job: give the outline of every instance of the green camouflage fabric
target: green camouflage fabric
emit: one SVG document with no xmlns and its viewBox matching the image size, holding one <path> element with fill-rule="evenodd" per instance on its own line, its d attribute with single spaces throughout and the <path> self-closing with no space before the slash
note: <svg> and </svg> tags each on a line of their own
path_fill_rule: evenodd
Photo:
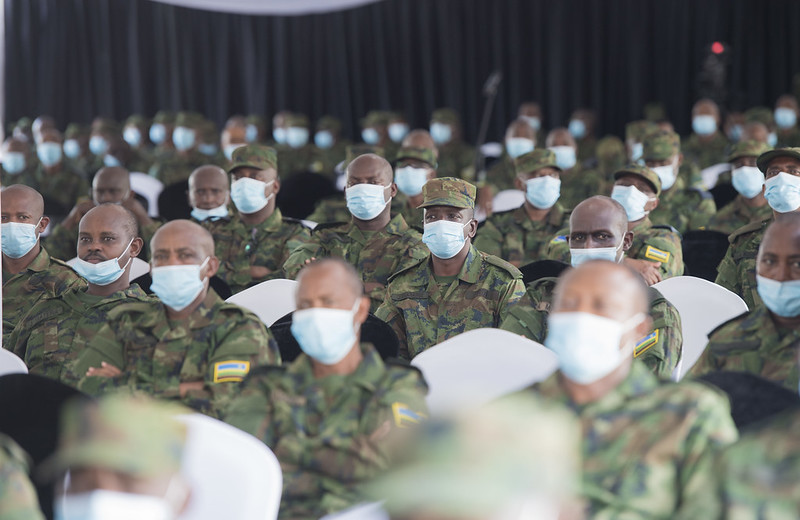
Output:
<svg viewBox="0 0 800 520">
<path fill-rule="evenodd" d="M 483 253 L 471 246 L 461 271 L 455 279 L 436 280 L 431 260 L 427 258 L 396 274 L 391 277 L 384 302 L 374 314 L 389 324 L 398 336 L 400 343 L 399 356 L 409 360 L 426 349 L 463 332 L 484 327 L 498 327 L 507 315 L 510 308 L 521 300 L 527 301 L 521 273 L 512 265 L 494 256 Z"/>
<path fill-rule="evenodd" d="M 3 270 L 2 302 L 3 344 L 6 345 L 15 327 L 32 306 L 43 299 L 54 298 L 69 290 L 81 287 L 86 287 L 86 282 L 70 267 L 60 260 L 51 258 L 45 248 L 41 247 L 39 253 L 31 262 L 25 270 L 15 274 L 10 274 Z"/>
<path fill-rule="evenodd" d="M 648 295 L 650 303 L 649 314 L 653 322 L 653 330 L 639 341 L 633 351 L 634 358 L 641 361 L 657 376 L 663 379 L 669 379 L 681 356 L 682 350 L 682 327 L 680 315 L 675 307 L 656 288 L 648 287 Z M 547 333 L 547 317 L 550 311 L 557 278 L 545 277 L 528 284 L 527 293 L 532 305 L 516 305 L 509 312 L 509 316 L 501 323 L 500 328 L 526 337 L 532 340 L 543 344 Z"/>
<path fill-rule="evenodd" d="M 719 231 L 727 234 L 731 234 L 740 228 L 747 225 L 752 222 L 760 221 L 771 218 L 772 214 L 772 209 L 767 203 L 760 207 L 750 207 L 745 204 L 744 199 L 741 195 L 737 195 L 735 199 L 720 210 L 709 220 L 705 227 L 706 229 Z"/>
<path fill-rule="evenodd" d="M 713 136 L 710 141 L 701 141 L 697 134 L 692 134 L 683 144 L 682 149 L 684 156 L 684 162 L 694 163 L 701 170 L 710 166 L 721 163 L 726 162 L 727 152 L 729 141 L 722 132 L 717 131 Z"/>
<path fill-rule="evenodd" d="M 714 282 L 738 295 L 744 300 L 749 309 L 753 309 L 758 305 L 762 305 L 761 299 L 757 292 L 756 273 L 756 259 L 762 238 L 767 227 L 773 220 L 772 213 L 769 218 L 752 222 L 738 229 L 729 236 L 730 244 L 725 256 L 717 268 L 717 276 Z"/>
<path fill-rule="evenodd" d="M 646 134 L 643 138 L 643 153 L 642 157 L 645 161 L 650 160 L 662 161 L 670 159 L 681 151 L 680 144 L 680 137 L 676 132 L 660 129 L 658 129 Z"/>
<path fill-rule="evenodd" d="M 270 147 L 259 144 L 249 144 L 235 149 L 231 157 L 231 161 L 227 171 L 230 173 L 238 168 L 243 167 L 251 168 L 259 170 L 277 169 L 278 162 L 276 150 Z"/>
<path fill-rule="evenodd" d="M 212 231 L 217 255 L 220 261 L 220 268 L 217 275 L 228 284 L 234 294 L 263 281 L 283 277 L 282 268 L 290 253 L 307 241 L 310 237 L 310 232 L 300 221 L 283 217 L 279 209 L 275 208 L 273 214 L 260 224 L 251 229 L 236 215 Z M 272 272 L 267 277 L 255 279 L 250 275 L 249 266 L 264 266 Z"/>
<path fill-rule="evenodd" d="M 316 148 L 313 144 L 312 140 L 304 146 L 297 148 L 286 146 L 279 147 L 277 151 L 277 161 L 279 166 L 278 170 L 280 178 L 284 179 L 295 173 L 311 171 L 311 167 L 317 158 L 317 153 Z"/>
<path fill-rule="evenodd" d="M 343 193 L 331 197 L 320 200 L 317 204 L 314 210 L 306 219 L 310 221 L 322 224 L 331 223 L 343 223 L 349 221 L 351 216 L 346 204 L 346 200 Z M 396 197 L 392 202 L 392 212 L 395 213 L 394 209 Z"/>
<path fill-rule="evenodd" d="M 587 161 L 590 161 L 596 157 L 597 143 L 597 139 L 592 136 L 587 136 L 580 139 L 576 139 L 577 150 L 576 155 L 578 164 L 582 164 Z"/>
<path fill-rule="evenodd" d="M 208 157 L 193 149 L 183 153 L 174 153 L 165 157 L 155 157 L 152 166 L 148 169 L 148 174 L 162 182 L 165 187 L 187 180 L 193 171 L 199 167 L 208 164 Z"/>
<path fill-rule="evenodd" d="M 750 108 L 743 113 L 745 122 L 758 122 L 764 124 L 769 130 L 775 127 L 773 112 L 770 108 L 765 106 L 756 106 Z"/>
<path fill-rule="evenodd" d="M 439 152 L 437 174 L 441 177 L 457 177 L 472 182 L 475 180 L 474 162 L 475 152 L 474 148 L 461 140 L 452 140 L 438 147 Z M 387 157 L 394 157 L 389 155 L 387 151 Z"/>
<path fill-rule="evenodd" d="M 5 434 L 0 434 L 0 517 L 4 520 L 44 520 L 45 516 L 40 509 L 36 491 L 28 475 L 29 465 L 29 458 L 19 445 Z"/>
<path fill-rule="evenodd" d="M 391 116 L 390 112 L 382 110 L 370 110 L 360 122 L 362 128 L 377 127 L 389 125 L 389 120 Z"/>
<path fill-rule="evenodd" d="M 559 200 L 563 207 L 570 210 L 585 199 L 595 195 L 603 195 L 607 193 L 604 189 L 608 181 L 600 175 L 589 171 L 583 171 L 580 165 L 576 165 L 568 174 L 561 173 L 561 192 Z"/>
<path fill-rule="evenodd" d="M 545 149 L 536 149 L 520 156 L 514 160 L 514 168 L 517 176 L 526 173 L 534 173 L 542 168 L 549 167 L 560 171 L 563 169 L 558 166 L 555 153 L 552 150 L 544 148 Z"/>
<path fill-rule="evenodd" d="M 776 132 L 778 140 L 777 140 L 776 148 L 787 147 L 800 147 L 800 129 L 796 126 L 786 130 L 778 129 Z"/>
<path fill-rule="evenodd" d="M 517 175 L 514 160 L 504 152 L 500 159 L 495 162 L 487 172 L 487 183 L 493 187 L 495 192 L 512 189 L 516 189 L 515 182 Z"/>
<path fill-rule="evenodd" d="M 90 341 L 78 358 L 69 367 L 71 374 L 79 380 L 78 388 L 90 395 L 98 395 L 117 389 L 146 393 L 160 399 L 175 400 L 200 412 L 213 415 L 222 410 L 239 389 L 239 384 L 251 369 L 261 365 L 279 365 L 281 360 L 278 347 L 265 325 L 251 312 L 222 300 L 212 289 L 208 293 L 199 307 L 184 321 L 173 321 L 168 318 L 164 305 L 157 302 L 144 302 L 120 304 L 108 314 L 107 322 Z M 100 367 L 102 360 L 123 370 L 123 375 L 117 378 L 84 377 L 90 367 Z M 180 383 L 204 382 L 203 390 L 190 390 L 185 397 L 180 397 Z"/>
<path fill-rule="evenodd" d="M 183 111 L 178 113 L 175 119 L 175 126 L 181 126 L 193 129 L 198 129 L 202 125 L 204 121 L 204 117 L 200 114 L 196 112 L 187 111 Z"/>
<path fill-rule="evenodd" d="M 626 141 L 631 140 L 635 142 L 641 143 L 646 135 L 651 132 L 659 129 L 656 123 L 648 120 L 636 120 L 638 121 L 633 121 L 626 124 L 625 133 Z"/>
<path fill-rule="evenodd" d="M 397 195 L 391 200 L 391 213 L 394 215 L 401 215 L 408 225 L 421 233 L 424 231 L 424 208 L 419 208 L 413 204 L 408 196 L 398 191 Z"/>
<path fill-rule="evenodd" d="M 314 146 L 308 167 L 309 171 L 320 174 L 334 182 L 336 178 L 336 166 L 345 160 L 347 147 L 352 143 L 348 141 L 340 138 L 334 145 L 327 149 L 322 149 Z"/>
<path fill-rule="evenodd" d="M 371 344 L 361 344 L 363 359 L 355 371 L 348 375 L 334 375 L 319 379 L 314 377 L 312 363 L 304 353 L 289 365 L 282 367 L 262 367 L 251 372 L 224 417 L 225 421 L 260 439 L 270 447 L 280 461 L 283 474 L 283 488 L 279 518 L 305 520 L 343 509 L 364 500 L 358 488 L 387 470 L 395 461 L 397 443 L 409 433 L 409 428 L 424 419 L 427 410 L 424 399 L 428 389 L 420 372 L 411 367 L 383 361 Z"/>
<path fill-rule="evenodd" d="M 418 160 L 424 162 L 434 170 L 437 168 L 438 164 L 436 156 L 433 150 L 424 148 L 405 147 L 401 147 L 397 152 L 393 160 L 393 164 L 396 169 L 399 163 L 405 160 Z"/>
<path fill-rule="evenodd" d="M 154 157 L 150 151 L 146 149 L 141 148 L 139 149 L 130 149 L 130 156 L 125 167 L 131 172 L 137 172 L 148 173 L 150 169 L 155 161 Z"/>
<path fill-rule="evenodd" d="M 585 170 L 583 174 L 586 179 L 591 179 L 595 186 L 594 190 L 599 194 L 604 195 L 609 195 L 613 188 L 614 181 L 613 174 L 625 166 L 627 159 L 625 147 L 624 143 L 616 136 L 606 136 L 598 141 L 596 154 L 597 164 L 593 169 Z"/>
<path fill-rule="evenodd" d="M 727 161 L 731 163 L 737 159 L 743 157 L 758 157 L 771 149 L 769 145 L 760 141 L 750 140 L 741 141 L 733 145 L 727 158 Z"/>
<path fill-rule="evenodd" d="M 634 234 L 632 246 L 625 254 L 626 258 L 641 259 L 661 263 L 660 272 L 663 280 L 675 276 L 681 276 L 684 271 L 681 240 L 678 234 L 664 227 L 654 226 L 647 216 L 636 226 L 631 230 Z M 549 243 L 546 255 L 547 259 L 557 260 L 570 264 L 570 257 L 568 240 L 569 228 L 564 228 L 556 234 Z"/>
<path fill-rule="evenodd" d="M 572 403 L 558 372 L 532 388 L 544 397 L 572 408 L 579 416 L 583 430 L 582 495 L 587 501 L 586 518 L 599 519 L 625 518 L 700 519 L 718 518 L 718 505 L 708 497 L 714 483 L 713 463 L 716 452 L 737 440 L 738 433 L 730 415 L 729 403 L 724 395 L 704 385 L 689 382 L 675 383 L 660 380 L 641 362 L 634 360 L 629 374 L 618 386 L 596 401 L 583 404 Z"/>
<path fill-rule="evenodd" d="M 782 385 L 796 393 L 798 387 L 798 370 L 796 362 L 797 346 L 800 339 L 800 330 L 788 330 L 780 328 L 774 322 L 765 306 L 759 305 L 752 310 L 722 324 L 709 334 L 709 341 L 701 356 L 691 370 L 689 375 L 696 377 L 712 371 L 728 371 L 749 372 Z"/>
<path fill-rule="evenodd" d="M 475 206 L 475 200 L 477 191 L 475 186 L 461 179 L 450 177 L 438 177 L 430 180 L 423 185 L 422 190 L 424 201 L 419 207 L 424 208 L 435 206 L 449 206 L 464 209 L 473 209 Z"/>
<path fill-rule="evenodd" d="M 682 234 L 690 230 L 705 229 L 710 219 L 716 214 L 717 210 L 713 197 L 707 190 L 695 188 L 685 188 L 685 180 L 692 177 L 691 170 L 696 168 L 690 165 L 683 165 L 679 171 L 678 178 L 673 186 L 660 194 L 658 207 L 651 212 L 649 216 L 654 225 L 671 226 Z"/>
<path fill-rule="evenodd" d="M 43 241 L 52 257 L 67 261 L 76 257 L 77 253 L 78 228 L 68 228 L 58 223 L 47 237 L 43 237 Z M 139 225 L 139 230 L 138 235 L 144 242 L 145 251 L 149 247 L 150 241 L 162 223 L 158 221 L 154 221 L 146 226 Z"/>
<path fill-rule="evenodd" d="M 395 215 L 384 229 L 372 232 L 363 232 L 352 222 L 327 226 L 319 226 L 312 231 L 310 240 L 293 251 L 283 266 L 287 278 L 295 279 L 307 260 L 314 258 L 338 257 L 353 265 L 361 276 L 362 282 L 368 287 L 372 284 L 380 284 L 367 292 L 371 302 L 370 312 L 374 313 L 384 300 L 386 289 L 391 275 L 427 258 L 429 251 L 421 241 L 421 234 L 409 227 L 401 215 Z"/>
<path fill-rule="evenodd" d="M 109 312 L 122 303 L 156 301 L 155 296 L 148 296 L 138 285 L 134 284 L 124 290 L 118 291 L 106 297 L 88 295 L 84 286 L 65 292 L 54 298 L 43 300 L 33 306 L 18 324 L 11 336 L 6 347 L 26 362 L 30 373 L 41 375 L 73 384 L 78 382 L 69 380 L 69 372 L 65 366 L 78 357 L 88 343 L 106 323 Z"/>
<path fill-rule="evenodd" d="M 800 429 L 800 413 L 792 409 L 750 429 L 737 442 L 723 451 L 718 458 L 716 474 L 718 478 L 718 496 L 723 512 L 721 518 L 743 520 L 792 520 L 800 517 L 800 439 L 797 434 Z"/>
<path fill-rule="evenodd" d="M 15 183 L 23 184 L 34 188 L 46 199 L 55 200 L 62 208 L 64 216 L 68 213 L 79 198 L 87 196 L 89 192 L 89 185 L 81 173 L 63 161 L 58 171 L 47 173 L 41 164 L 37 164 L 34 169 L 23 173 L 14 179 Z"/>
<path fill-rule="evenodd" d="M 656 197 L 660 196 L 662 191 L 662 186 L 660 178 L 655 171 L 645 165 L 641 164 L 629 163 L 615 172 L 613 176 L 615 180 L 627 175 L 632 175 L 637 176 L 645 180 L 654 190 Z"/>
<path fill-rule="evenodd" d="M 496 213 L 489 217 L 479 229 L 473 245 L 479 250 L 498 257 L 518 267 L 543 259 L 550 241 L 558 231 L 569 224 L 569 212 L 565 211 L 561 203 L 557 202 L 550 210 L 542 221 L 532 221 L 526 211 L 525 206 L 509 211 Z"/>
</svg>

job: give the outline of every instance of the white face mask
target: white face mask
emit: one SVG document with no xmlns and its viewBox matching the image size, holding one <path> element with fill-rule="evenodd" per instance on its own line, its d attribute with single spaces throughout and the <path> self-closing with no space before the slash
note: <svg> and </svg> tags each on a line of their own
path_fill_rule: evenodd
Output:
<svg viewBox="0 0 800 520">
<path fill-rule="evenodd" d="M 620 203 L 624 208 L 628 217 L 629 222 L 637 221 L 645 217 L 650 212 L 645 210 L 645 207 L 651 199 L 646 194 L 641 192 L 634 186 L 627 186 L 615 185 L 612 191 L 611 198 Z"/>
<path fill-rule="evenodd" d="M 87 493 L 77 494 L 69 494 L 55 504 L 55 520 L 172 520 L 177 516 L 165 498 L 160 497 L 103 490 L 95 490 Z"/>
<path fill-rule="evenodd" d="M 353 321 L 360 307 L 361 298 L 357 297 L 351 310 L 317 307 L 295 311 L 292 318 L 291 331 L 304 353 L 319 362 L 326 365 L 334 365 L 343 360 L 353 347 L 357 339 L 356 326 Z"/>
<path fill-rule="evenodd" d="M 592 248 L 584 248 L 576 249 L 570 248 L 571 262 L 572 267 L 576 267 L 585 262 L 591 260 L 604 260 L 616 263 L 619 263 L 617 256 L 624 243 L 624 236 L 617 247 Z"/>
<path fill-rule="evenodd" d="M 663 191 L 669 190 L 674 184 L 676 180 L 676 164 L 677 158 L 670 164 L 651 168 L 658 176 L 661 181 Z"/>
</svg>

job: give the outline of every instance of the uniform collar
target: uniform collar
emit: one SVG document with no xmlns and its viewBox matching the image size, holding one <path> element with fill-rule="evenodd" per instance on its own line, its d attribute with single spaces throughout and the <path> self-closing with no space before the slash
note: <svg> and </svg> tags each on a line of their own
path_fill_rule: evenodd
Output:
<svg viewBox="0 0 800 520">
<path fill-rule="evenodd" d="M 376 390 L 378 382 L 383 376 L 385 372 L 385 365 L 377 350 L 373 347 L 371 343 L 361 342 L 360 347 L 363 357 L 359 365 L 354 372 L 345 376 L 329 376 L 349 379 L 350 383 L 360 386 L 373 393 Z M 317 381 L 314 377 L 312 363 L 310 357 L 302 353 L 287 367 L 286 372 L 300 377 L 304 381 Z"/>
</svg>

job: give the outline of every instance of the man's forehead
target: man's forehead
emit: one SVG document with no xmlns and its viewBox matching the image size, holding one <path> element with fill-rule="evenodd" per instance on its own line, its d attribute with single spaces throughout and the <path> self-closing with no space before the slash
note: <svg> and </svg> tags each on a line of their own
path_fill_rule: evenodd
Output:
<svg viewBox="0 0 800 520">
<path fill-rule="evenodd" d="M 781 156 L 773 159 L 769 162 L 767 168 L 775 168 L 783 166 L 800 166 L 800 159 L 795 158 L 790 156 Z"/>
</svg>

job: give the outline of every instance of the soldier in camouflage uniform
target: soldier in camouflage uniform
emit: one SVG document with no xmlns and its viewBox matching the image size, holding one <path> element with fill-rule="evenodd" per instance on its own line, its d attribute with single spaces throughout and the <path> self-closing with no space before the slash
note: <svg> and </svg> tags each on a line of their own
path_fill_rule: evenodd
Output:
<svg viewBox="0 0 800 520">
<path fill-rule="evenodd" d="M 154 162 L 159 161 L 167 160 L 176 153 L 172 138 L 175 125 L 176 115 L 174 112 L 162 110 L 156 113 L 152 121 L 148 134 L 152 143 L 155 145 L 152 152 Z"/>
<path fill-rule="evenodd" d="M 480 229 L 475 240 L 475 247 L 480 251 L 502 258 L 517 267 L 542 259 L 551 238 L 559 230 L 564 227 L 569 214 L 557 200 L 560 193 L 560 178 L 561 168 L 557 165 L 555 154 L 547 148 L 534 150 L 519 157 L 515 161 L 517 176 L 515 182 L 516 189 L 526 192 L 526 200 L 520 208 L 493 214 Z"/>
<path fill-rule="evenodd" d="M 774 212 L 769 218 L 752 222 L 737 230 L 729 236 L 730 245 L 726 254 L 718 267 L 718 276 L 714 282 L 741 296 L 751 310 L 762 301 L 756 289 L 756 256 L 766 227 L 774 220 L 779 220 L 783 214 L 798 212 L 800 206 L 792 209 L 796 201 L 795 192 L 790 189 L 787 193 L 782 192 L 788 188 L 784 185 L 778 187 L 772 200 L 766 197 Z M 800 176 L 800 148 L 786 148 L 764 152 L 757 160 L 757 165 L 768 181 L 783 172 L 795 176 Z M 781 211 L 777 211 L 774 206 L 780 207 Z"/>
<path fill-rule="evenodd" d="M 391 277 L 384 302 L 375 314 L 394 329 L 400 341 L 400 356 L 408 360 L 423 351 L 449 338 L 472 329 L 499 326 L 511 307 L 526 296 L 521 273 L 512 265 L 494 256 L 479 252 L 471 243 L 477 227 L 474 217 L 476 188 L 465 181 L 449 177 L 429 180 L 423 188 L 425 215 L 425 231 L 423 241 L 431 251 L 430 255 Z"/>
<path fill-rule="evenodd" d="M 627 229 L 627 218 L 624 208 L 614 200 L 603 196 L 595 196 L 577 205 L 570 218 L 570 227 L 567 239 L 571 250 L 570 261 L 574 266 L 592 255 L 591 249 L 608 248 L 617 248 L 614 260 L 619 263 L 633 242 L 634 234 Z M 640 360 L 655 374 L 661 378 L 668 379 L 677 365 L 682 353 L 682 337 L 681 318 L 676 308 L 655 288 L 648 286 L 649 314 L 653 324 L 651 330 L 637 342 L 633 350 L 633 357 Z M 550 311 L 557 279 L 546 277 L 530 283 L 526 289 L 533 306 L 517 305 L 510 310 L 508 318 L 502 323 L 500 328 L 522 335 L 540 343 L 544 341 L 547 331 L 547 317 Z"/>
<path fill-rule="evenodd" d="M 487 182 L 492 188 L 494 193 L 504 190 L 513 189 L 518 189 L 516 185 L 517 172 L 515 166 L 515 160 L 519 157 L 534 150 L 536 141 L 536 133 L 530 126 L 526 120 L 520 118 L 512 122 L 507 128 L 504 141 L 503 154 L 490 168 L 487 175 Z"/>
<path fill-rule="evenodd" d="M 692 111 L 692 119 L 693 133 L 686 141 L 683 147 L 685 160 L 696 165 L 701 170 L 713 165 L 724 162 L 729 142 L 724 133 L 719 130 L 721 123 L 719 109 L 716 103 L 709 99 L 701 99 L 694 104 Z M 703 127 L 705 121 L 711 122 L 713 118 L 713 124 L 707 124 Z"/>
<path fill-rule="evenodd" d="M 197 151 L 199 130 L 205 121 L 202 115 L 192 112 L 180 112 L 175 120 L 175 127 L 172 133 L 172 141 L 175 148 L 174 153 L 168 156 L 156 157 L 154 163 L 149 170 L 149 175 L 159 180 L 167 187 L 186 180 L 194 169 L 208 162 L 208 158 Z"/>
<path fill-rule="evenodd" d="M 438 174 L 443 177 L 458 177 L 462 179 L 471 181 L 475 179 L 474 162 L 475 150 L 462 140 L 462 129 L 459 115 L 455 110 L 448 108 L 439 108 L 432 113 L 430 124 L 430 132 L 438 148 Z"/>
<path fill-rule="evenodd" d="M 150 149 L 149 132 L 149 121 L 141 115 L 135 114 L 128 117 L 124 123 L 123 134 L 124 139 L 130 147 L 130 155 L 127 165 L 130 171 L 143 172 L 148 172 L 153 162 L 153 156 Z"/>
<path fill-rule="evenodd" d="M 596 153 L 597 140 L 594 134 L 595 120 L 596 113 L 593 110 L 584 108 L 579 108 L 572 113 L 568 127 L 569 131 L 576 140 L 577 150 L 577 162 L 582 165 L 595 159 Z"/>
<path fill-rule="evenodd" d="M 582 166 L 577 162 L 577 146 L 575 140 L 566 128 L 554 128 L 548 135 L 546 140 L 547 148 L 556 153 L 556 162 L 561 170 L 560 178 L 561 182 L 561 194 L 559 202 L 565 209 L 570 210 L 583 200 L 591 196 L 599 194 L 603 183 L 602 179 L 597 176 L 586 175 L 582 170 Z"/>
<path fill-rule="evenodd" d="M 769 146 L 761 142 L 750 140 L 737 142 L 732 148 L 728 160 L 733 170 L 733 186 L 739 193 L 735 199 L 716 213 L 707 224 L 705 228 L 730 234 L 751 222 L 764 220 L 771 217 L 772 211 L 763 194 L 764 175 L 756 168 L 756 159 L 763 153 L 769 150 Z"/>
<path fill-rule="evenodd" d="M 193 171 L 189 178 L 188 185 L 188 195 L 189 203 L 192 208 L 191 215 L 192 220 L 202 225 L 214 235 L 216 228 L 231 220 L 229 183 L 227 174 L 224 169 L 215 165 L 205 165 Z"/>
<path fill-rule="evenodd" d="M 364 500 L 358 488 L 391 467 L 399 450 L 398 444 L 412 427 L 423 420 L 427 411 L 424 399 L 428 389 L 421 374 L 414 368 L 395 362 L 384 362 L 371 344 L 359 342 L 360 326 L 367 318 L 369 300 L 364 296 L 358 275 L 350 265 L 339 259 L 326 259 L 308 266 L 300 275 L 292 331 L 304 353 L 288 366 L 257 368 L 245 379 L 242 390 L 225 413 L 225 421 L 260 439 L 273 450 L 282 465 L 284 486 L 279 514 L 280 519 L 308 519 L 341 510 Z M 313 317 L 335 312 L 343 317 L 323 325 Z"/>
<path fill-rule="evenodd" d="M 184 220 L 175 220 L 165 225 L 156 232 L 152 242 L 152 289 L 161 301 L 121 303 L 108 313 L 106 323 L 89 342 L 69 370 L 82 391 L 94 396 L 118 388 L 145 392 L 162 399 L 177 400 L 198 411 L 212 415 L 225 408 L 228 400 L 238 389 L 238 385 L 252 368 L 265 364 L 276 365 L 281 363 L 277 345 L 262 322 L 251 312 L 224 301 L 208 286 L 208 279 L 214 275 L 219 264 L 214 254 L 214 244 L 210 233 L 197 224 Z M 199 264 L 199 277 L 184 299 L 175 296 L 181 284 L 170 277 L 175 271 L 161 267 Z"/>
<path fill-rule="evenodd" d="M 671 226 L 681 234 L 690 230 L 703 229 L 709 220 L 716 212 L 716 206 L 710 192 L 694 188 L 686 188 L 686 182 L 692 176 L 683 166 L 683 156 L 681 152 L 680 137 L 675 131 L 659 130 L 645 136 L 643 142 L 643 156 L 646 166 L 657 173 L 663 184 L 658 206 L 650 213 L 650 220 L 656 225 Z M 687 163 L 686 168 L 691 168 Z"/>
<path fill-rule="evenodd" d="M 390 112 L 379 110 L 374 110 L 369 112 L 361 121 L 362 132 L 361 135 L 363 143 L 369 146 L 381 147 L 385 153 L 385 158 L 392 162 L 400 145 L 391 140 L 388 133 L 389 120 L 392 116 Z"/>
<path fill-rule="evenodd" d="M 277 160 L 280 165 L 280 169 L 279 173 L 282 180 L 294 173 L 303 172 L 308 171 L 313 161 L 314 147 L 309 141 L 309 125 L 308 118 L 302 114 L 292 113 L 285 118 L 287 144 L 277 148 Z"/>
<path fill-rule="evenodd" d="M 653 122 L 646 120 L 638 120 L 626 124 L 626 139 L 625 144 L 629 160 L 624 163 L 630 162 L 639 164 L 643 164 L 642 156 L 643 152 L 643 142 L 645 135 L 658 129 L 658 126 Z"/>
<path fill-rule="evenodd" d="M 798 114 L 800 114 L 797 98 L 790 94 L 784 94 L 778 98 L 774 112 L 775 116 L 777 140 L 776 147 L 800 147 L 800 128 L 797 124 Z"/>
<path fill-rule="evenodd" d="M 427 257 L 427 250 L 421 241 L 421 234 L 409 227 L 401 215 L 392 216 L 390 201 L 397 192 L 396 185 L 392 182 L 393 174 L 391 166 L 385 159 L 373 154 L 358 156 L 347 167 L 347 188 L 345 193 L 352 192 L 354 186 L 367 185 L 384 187 L 381 199 L 386 202 L 377 215 L 363 214 L 358 206 L 360 194 L 348 196 L 349 204 L 354 212 L 351 221 L 345 224 L 318 225 L 313 231 L 310 240 L 293 251 L 284 265 L 284 270 L 288 278 L 294 279 L 305 265 L 316 259 L 327 257 L 339 257 L 353 265 L 359 273 L 371 302 L 370 312 L 376 311 L 384 299 L 389 278 L 393 274 L 410 266 Z"/>
<path fill-rule="evenodd" d="M 597 163 L 596 167 L 585 172 L 585 177 L 590 178 L 597 179 L 597 188 L 598 194 L 607 195 L 611 192 L 614 180 L 612 175 L 627 163 L 625 147 L 624 143 L 616 136 L 610 135 L 604 137 L 597 142 L 596 153 Z"/>
<path fill-rule="evenodd" d="M 538 102 L 528 101 L 520 104 L 518 110 L 517 117 L 526 121 L 536 133 L 536 147 L 540 148 L 545 147 L 545 142 L 547 133 L 543 124 L 543 116 L 540 104 Z"/>
<path fill-rule="evenodd" d="M 44 520 L 45 517 L 40 508 L 35 489 L 28 475 L 30 460 L 28 456 L 16 442 L 5 434 L 0 434 L 0 517 L 4 520 Z"/>
<path fill-rule="evenodd" d="M 721 325 L 709 334 L 709 342 L 698 361 L 690 371 L 693 376 L 720 370 L 750 372 L 780 384 L 794 391 L 798 390 L 798 372 L 796 363 L 797 347 L 800 337 L 800 309 L 796 303 L 796 295 L 791 292 L 791 287 L 800 277 L 800 271 L 795 267 L 800 251 L 800 214 L 790 212 L 770 225 L 765 232 L 756 258 L 757 272 L 757 291 L 764 301 L 747 312 Z"/>
<path fill-rule="evenodd" d="M 49 223 L 49 218 L 43 214 L 43 201 L 41 195 L 32 188 L 21 185 L 13 185 L 5 188 L 0 196 L 2 200 L 2 258 L 3 280 L 2 294 L 3 312 L 3 343 L 6 344 L 20 319 L 33 305 L 42 299 L 53 298 L 73 288 L 85 285 L 85 281 L 63 262 L 51 257 L 39 241 L 39 236 Z M 23 245 L 29 241 L 5 224 L 32 226 L 37 240 L 31 244 Z"/>
<path fill-rule="evenodd" d="M 274 149 L 262 145 L 254 144 L 240 147 L 234 150 L 228 171 L 232 176 L 231 197 L 237 209 L 236 215 L 212 232 L 221 266 L 218 274 L 229 286 L 234 294 L 263 281 L 283 277 L 282 267 L 291 252 L 310 238 L 309 230 L 298 220 L 283 217 L 275 202 L 275 195 L 279 192 L 278 166 Z"/>
<path fill-rule="evenodd" d="M 552 402 L 563 403 L 577 413 L 582 425 L 583 495 L 587 500 L 586 518 L 717 518 L 718 510 L 708 494 L 714 478 L 712 463 L 717 450 L 735 441 L 737 434 L 726 397 L 704 385 L 661 381 L 642 363 L 629 354 L 635 343 L 652 328 L 648 318 L 643 319 L 648 307 L 645 287 L 632 271 L 607 261 L 592 261 L 566 273 L 557 286 L 545 344 L 558 354 L 561 370 L 531 389 Z M 586 328 L 607 323 L 608 338 Z M 577 321 L 581 316 L 592 321 Z"/>
<path fill-rule="evenodd" d="M 436 169 L 438 165 L 434 151 L 430 149 L 409 147 L 404 146 L 398 152 L 394 163 L 395 173 L 394 179 L 399 191 L 397 195 L 392 201 L 392 212 L 403 216 L 404 220 L 413 228 L 421 231 L 423 227 L 424 210 L 418 206 L 423 203 L 422 186 L 429 180 L 435 178 L 437 174 Z"/>
<path fill-rule="evenodd" d="M 629 219 L 637 218 L 628 222 L 628 230 L 633 233 L 633 242 L 623 261 L 628 266 L 641 273 L 647 283 L 651 285 L 669 277 L 682 275 L 684 269 L 680 236 L 672 229 L 653 225 L 646 214 L 656 206 L 661 190 L 661 181 L 657 174 L 647 167 L 632 164 L 615 172 L 615 187 L 635 187 L 639 193 L 648 199 L 642 208 L 633 208 L 629 200 L 612 191 L 612 197 L 625 207 Z M 550 241 L 546 255 L 547 258 L 570 263 L 568 238 L 569 230 L 564 228 Z"/>
<path fill-rule="evenodd" d="M 66 159 L 75 170 L 79 172 L 84 179 L 89 179 L 89 174 L 90 164 L 92 157 L 88 149 L 89 132 L 86 128 L 76 123 L 71 123 L 67 127 L 64 133 L 64 138 L 63 149 Z"/>
<path fill-rule="evenodd" d="M 2 161 L 2 168 L 0 171 L 0 178 L 3 186 L 11 184 L 19 183 L 20 179 L 31 178 L 37 165 L 37 161 L 31 152 L 31 146 L 26 142 L 14 137 L 9 137 L 4 141 L 0 158 Z"/>
<path fill-rule="evenodd" d="M 77 248 L 78 257 L 87 263 L 96 265 L 108 261 L 113 265 L 110 271 L 100 268 L 96 271 L 79 262 L 75 268 L 87 281 L 89 286 L 78 286 L 53 298 L 42 300 L 32 307 L 17 325 L 6 346 L 26 362 L 30 372 L 61 380 L 67 376 L 66 364 L 76 358 L 107 320 L 108 313 L 120 304 L 128 302 L 143 302 L 151 300 L 137 284 L 130 285 L 129 280 L 131 260 L 139 254 L 142 248 L 142 239 L 136 236 L 136 221 L 132 214 L 119 205 L 105 204 L 91 210 L 81 219 L 79 231 L 81 239 Z"/>
<path fill-rule="evenodd" d="M 341 136 L 341 129 L 342 125 L 340 120 L 331 116 L 324 116 L 317 121 L 316 128 L 316 132 L 314 137 L 315 145 L 309 170 L 315 173 L 318 173 L 334 181 L 336 176 L 335 167 L 346 159 L 346 149 L 351 143 Z"/>
</svg>

